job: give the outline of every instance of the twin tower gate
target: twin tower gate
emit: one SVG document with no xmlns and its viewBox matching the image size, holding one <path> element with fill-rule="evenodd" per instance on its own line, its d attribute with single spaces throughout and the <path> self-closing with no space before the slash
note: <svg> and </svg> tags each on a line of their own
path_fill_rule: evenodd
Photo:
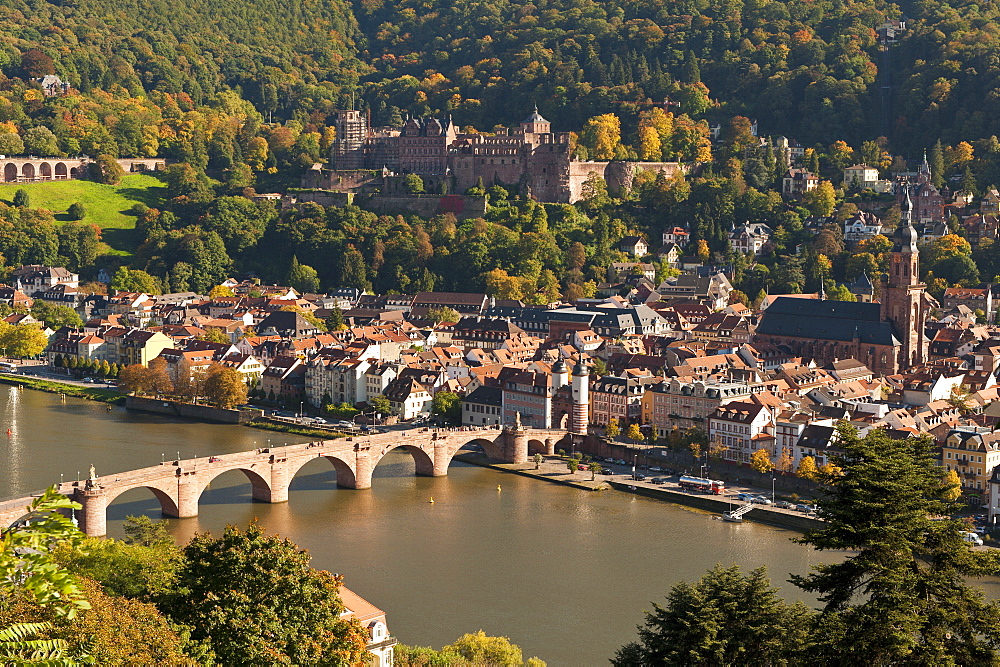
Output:
<svg viewBox="0 0 1000 667">
<path fill-rule="evenodd" d="M 121 494 L 136 488 L 148 488 L 159 502 L 164 516 L 184 518 L 197 516 L 200 497 L 213 479 L 228 471 L 239 470 L 250 480 L 254 501 L 277 503 L 288 501 L 289 484 L 301 468 L 316 458 L 326 458 L 336 470 L 338 486 L 356 489 L 370 488 L 374 468 L 389 451 L 402 447 L 414 457 L 416 475 L 445 476 L 456 452 L 468 445 L 478 445 L 492 461 L 524 464 L 533 453 L 554 454 L 557 445 L 569 439 L 584 437 L 562 430 L 513 428 L 495 429 L 447 430 L 417 429 L 254 450 L 225 455 L 172 461 L 151 467 L 99 477 L 92 471 L 89 480 L 61 483 L 57 490 L 82 505 L 76 514 L 81 530 L 92 537 L 106 535 L 106 513 L 108 505 Z M 0 527 L 6 527 L 24 518 L 33 499 L 29 496 L 0 503 Z"/>
</svg>

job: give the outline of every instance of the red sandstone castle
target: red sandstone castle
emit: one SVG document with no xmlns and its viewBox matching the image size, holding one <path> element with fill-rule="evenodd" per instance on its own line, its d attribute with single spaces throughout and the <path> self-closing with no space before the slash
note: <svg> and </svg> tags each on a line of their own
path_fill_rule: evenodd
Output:
<svg viewBox="0 0 1000 667">
<path fill-rule="evenodd" d="M 327 189 L 350 190 L 359 187 L 366 178 L 362 172 L 377 170 L 397 174 L 413 173 L 422 177 L 428 192 L 462 193 L 481 182 L 486 186 L 500 185 L 511 191 L 545 202 L 571 203 L 580 199 L 583 182 L 593 173 L 605 179 L 612 190 L 629 185 L 635 167 L 672 174 L 682 166 L 678 163 L 640 163 L 634 166 L 611 162 L 580 161 L 572 159 L 569 132 L 552 132 L 551 123 L 535 110 L 516 129 L 496 134 L 460 133 L 450 118 L 411 118 L 400 128 L 370 128 L 364 112 L 353 110 L 337 111 L 334 121 L 336 136 L 330 155 L 330 171 L 324 173 L 320 186 Z"/>
</svg>

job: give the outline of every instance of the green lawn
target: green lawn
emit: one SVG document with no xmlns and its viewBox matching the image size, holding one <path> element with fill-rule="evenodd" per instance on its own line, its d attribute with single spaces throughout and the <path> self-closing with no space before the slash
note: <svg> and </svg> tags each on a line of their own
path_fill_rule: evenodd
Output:
<svg viewBox="0 0 1000 667">
<path fill-rule="evenodd" d="M 126 174 L 119 185 L 111 186 L 84 180 L 49 181 L 45 182 L 0 184 L 0 199 L 10 204 L 17 189 L 24 189 L 29 193 L 31 207 L 47 209 L 53 212 L 57 221 L 68 221 L 66 211 L 73 202 L 80 202 L 84 205 L 86 213 L 84 221 L 98 224 L 104 231 L 104 240 L 113 250 L 126 253 L 134 250 L 136 243 L 133 232 L 136 218 L 126 212 L 136 203 L 143 203 L 151 207 L 158 207 L 165 192 L 164 183 L 154 176 L 145 174 Z"/>
</svg>

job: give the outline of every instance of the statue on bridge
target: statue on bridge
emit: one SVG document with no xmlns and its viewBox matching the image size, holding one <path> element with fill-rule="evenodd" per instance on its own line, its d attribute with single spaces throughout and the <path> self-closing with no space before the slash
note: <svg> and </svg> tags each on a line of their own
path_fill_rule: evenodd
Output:
<svg viewBox="0 0 1000 667">
<path fill-rule="evenodd" d="M 515 422 L 514 426 L 515 430 L 522 430 L 521 414 L 518 410 L 515 414 Z"/>
<path fill-rule="evenodd" d="M 96 487 L 96 481 L 97 479 L 96 470 L 93 464 L 91 464 L 89 470 L 89 478 L 86 480 L 85 487 L 89 489 Z"/>
</svg>

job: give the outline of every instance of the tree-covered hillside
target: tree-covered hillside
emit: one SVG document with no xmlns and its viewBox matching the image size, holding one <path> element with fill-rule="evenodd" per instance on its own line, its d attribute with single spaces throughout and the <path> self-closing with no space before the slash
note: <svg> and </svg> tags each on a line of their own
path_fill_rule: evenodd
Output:
<svg viewBox="0 0 1000 667">
<path fill-rule="evenodd" d="M 669 98 L 679 112 L 715 121 L 738 115 L 759 119 L 763 133 L 790 135 L 806 145 L 843 140 L 856 145 L 885 133 L 894 143 L 893 152 L 911 154 L 940 137 L 948 144 L 1000 134 L 1000 118 L 989 110 L 1000 91 L 996 2 L 974 3 L 968 1 L 884 3 L 878 0 L 607 0 L 453 0 L 357 0 L 353 5 L 339 0 L 195 0 L 183 3 L 97 0 L 8 0 L 0 9 L 0 121 L 12 121 L 20 133 L 40 124 L 54 131 L 65 152 L 78 147 L 64 139 L 68 104 L 37 99 L 24 81 L 53 71 L 72 83 L 114 131 L 124 112 L 108 107 L 106 97 L 151 98 L 158 109 L 169 108 L 165 92 L 185 111 L 217 103 L 217 94 L 233 89 L 266 119 L 293 120 L 322 131 L 332 109 L 347 104 L 354 93 L 372 108 L 375 123 L 398 122 L 405 114 L 451 113 L 460 125 L 514 124 L 534 103 L 563 130 L 578 130 L 588 117 L 610 112 L 622 114 L 626 136 L 634 134 L 636 111 Z M 908 25 L 888 60 L 895 89 L 891 118 L 883 125 L 879 88 L 885 68 L 876 29 L 887 20 L 903 17 Z M 157 122 L 141 116 L 126 123 Z"/>
</svg>

